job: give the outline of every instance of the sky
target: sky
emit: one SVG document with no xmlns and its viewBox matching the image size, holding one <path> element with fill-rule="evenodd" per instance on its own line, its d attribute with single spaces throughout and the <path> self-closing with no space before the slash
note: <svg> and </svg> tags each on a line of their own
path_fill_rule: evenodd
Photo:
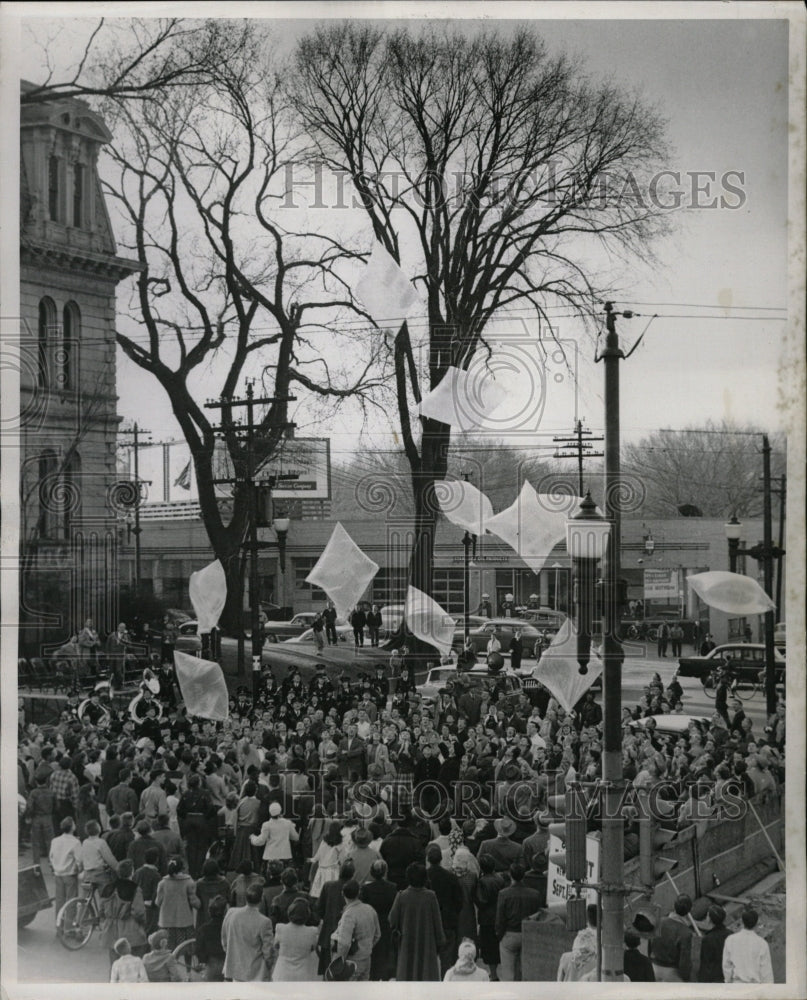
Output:
<svg viewBox="0 0 807 1000">
<path fill-rule="evenodd" d="M 732 207 L 689 207 L 676 214 L 676 233 L 658 245 L 656 262 L 635 260 L 621 268 L 617 298 L 620 309 L 631 309 L 641 315 L 619 323 L 626 349 L 646 330 L 637 352 L 622 366 L 622 434 L 634 440 L 660 427 L 683 427 L 727 419 L 776 431 L 784 423 L 779 401 L 788 325 L 787 247 L 788 121 L 788 21 L 779 19 L 744 19 L 741 15 L 755 5 L 719 5 L 720 19 L 543 20 L 536 22 L 550 49 L 576 53 L 592 78 L 608 78 L 657 106 L 668 121 L 668 134 L 674 153 L 668 168 L 680 173 L 686 202 L 692 202 L 692 173 L 713 172 L 716 178 L 699 197 L 703 204 L 724 193 Z M 603 427 L 602 365 L 593 365 L 593 348 L 576 320 L 564 319 L 558 323 L 557 336 L 570 343 L 577 342 L 576 385 L 548 379 L 549 392 L 541 426 L 544 432 L 566 433 L 577 416 L 595 433 Z M 149 423 L 163 440 L 180 434 L 160 387 L 118 352 L 119 412 L 128 419 Z M 293 417 L 304 435 L 330 434 L 334 459 L 367 446 L 390 447 L 395 440 L 395 424 L 375 418 L 360 440 L 358 413 L 349 407 L 324 427 L 302 410 Z M 41 79 L 43 59 L 31 41 L 54 23 L 28 18 L 22 37 L 21 73 L 31 79 Z M 277 19 L 273 25 L 281 46 L 289 48 L 312 23 Z M 59 59 L 68 59 L 72 41 L 82 39 L 86 22 L 71 20 L 60 31 Z M 489 16 L 508 7 L 486 5 L 486 23 L 511 31 L 516 24 Z M 743 194 L 735 196 L 720 183 L 726 173 Z M 477 29 L 478 19 L 454 22 L 468 33 Z M 408 4 L 407 10 L 421 16 L 427 8 Z M 304 5 L 311 16 L 318 5 Z"/>
</svg>

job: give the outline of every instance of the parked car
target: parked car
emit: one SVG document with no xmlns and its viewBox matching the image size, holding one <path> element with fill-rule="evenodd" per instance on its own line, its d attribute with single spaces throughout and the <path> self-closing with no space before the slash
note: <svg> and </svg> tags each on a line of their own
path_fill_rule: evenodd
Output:
<svg viewBox="0 0 807 1000">
<path fill-rule="evenodd" d="M 53 898 L 49 893 L 40 865 L 34 865 L 23 868 L 18 871 L 18 890 L 17 923 L 18 927 L 24 927 L 31 923 L 39 911 L 50 909 L 53 904 Z"/>
<path fill-rule="evenodd" d="M 632 728 L 644 729 L 651 718 L 656 724 L 656 731 L 661 734 L 679 736 L 686 733 L 691 723 L 696 722 L 707 726 L 711 720 L 705 716 L 672 713 L 668 714 L 660 714 L 642 718 L 634 721 L 630 724 Z"/>
<path fill-rule="evenodd" d="M 405 605 L 402 603 L 393 603 L 382 606 L 380 609 L 382 619 L 381 632 L 382 638 L 386 638 L 398 629 L 404 617 Z"/>
<path fill-rule="evenodd" d="M 353 641 L 353 630 L 351 626 L 342 619 L 337 618 L 336 625 L 337 636 L 340 642 Z M 314 633 L 312 628 L 308 628 L 303 632 L 298 635 L 283 640 L 284 644 L 293 643 L 313 643 L 314 639 Z M 325 634 L 323 632 L 323 640 L 327 642 Z"/>
<path fill-rule="evenodd" d="M 529 621 L 538 628 L 542 630 L 546 629 L 551 633 L 557 632 L 566 619 L 566 615 L 562 612 L 546 607 L 541 607 L 537 609 L 524 609 L 521 613 L 520 617 L 524 620 Z"/>
<path fill-rule="evenodd" d="M 483 687 L 492 690 L 499 686 L 506 695 L 516 695 L 522 691 L 522 681 L 518 674 L 506 667 L 497 672 L 490 671 L 485 664 L 480 664 L 468 671 L 458 671 L 455 667 L 443 665 L 429 670 L 423 683 L 417 686 L 417 692 L 427 704 L 435 701 L 440 691 L 450 684 L 457 683 L 460 678 L 463 685 Z"/>
<path fill-rule="evenodd" d="M 475 618 L 477 624 L 473 624 L 469 632 L 469 638 L 474 650 L 477 654 L 485 652 L 491 635 L 495 634 L 501 645 L 501 653 L 507 656 L 510 643 L 516 630 L 521 630 L 524 657 L 532 657 L 534 644 L 544 630 L 525 620 L 512 618 L 499 618 L 493 619 Z M 464 641 L 464 633 L 460 616 L 452 645 L 461 649 Z"/>
<path fill-rule="evenodd" d="M 198 633 L 198 621 L 191 620 L 184 622 L 178 626 L 178 633 L 174 645 L 175 650 L 187 653 L 193 655 L 199 655 L 201 651 L 201 639 Z"/>
<path fill-rule="evenodd" d="M 714 684 L 716 671 L 720 667 L 728 667 L 731 673 L 741 683 L 757 684 L 763 681 L 766 662 L 764 644 L 750 643 L 731 643 L 718 646 L 705 656 L 691 656 L 679 658 L 679 676 L 698 678 L 706 687 Z M 786 665 L 785 658 L 779 650 L 775 648 L 776 684 L 784 681 Z"/>
<path fill-rule="evenodd" d="M 298 612 L 288 621 L 273 620 L 264 622 L 264 633 L 266 641 L 273 642 L 283 641 L 299 636 L 311 627 L 314 620 L 320 612 L 314 611 Z M 344 619 L 337 619 L 337 624 L 346 624 Z"/>
</svg>

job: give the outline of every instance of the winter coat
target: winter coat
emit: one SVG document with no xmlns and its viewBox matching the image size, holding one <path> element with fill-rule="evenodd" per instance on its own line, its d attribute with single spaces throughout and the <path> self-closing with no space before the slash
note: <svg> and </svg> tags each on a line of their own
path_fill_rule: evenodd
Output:
<svg viewBox="0 0 807 1000">
<path fill-rule="evenodd" d="M 176 875 L 170 875 L 163 877 L 158 885 L 155 900 L 160 909 L 159 918 L 159 927 L 164 928 L 181 928 L 192 927 L 194 923 L 194 911 L 201 906 L 195 890 L 195 882 L 187 873 L 181 872 Z"/>
<path fill-rule="evenodd" d="M 101 907 L 101 944 L 106 948 L 111 950 L 118 938 L 126 937 L 133 948 L 148 943 L 144 929 L 145 921 L 145 905 L 140 887 L 133 881 L 125 879 L 117 879 L 103 888 L 100 893 Z"/>
<path fill-rule="evenodd" d="M 430 889 L 409 887 L 398 894 L 390 912 L 389 921 L 394 936 L 399 936 L 399 942 L 396 975 L 397 981 L 410 981 L 419 982 L 440 980 L 439 952 L 446 943 L 437 897 Z"/>
</svg>

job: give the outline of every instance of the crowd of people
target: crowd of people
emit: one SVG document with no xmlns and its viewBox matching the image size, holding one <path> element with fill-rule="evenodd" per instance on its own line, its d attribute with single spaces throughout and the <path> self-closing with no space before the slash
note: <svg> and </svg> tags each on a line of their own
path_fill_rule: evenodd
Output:
<svg viewBox="0 0 807 1000">
<path fill-rule="evenodd" d="M 100 895 L 113 981 L 173 981 L 187 976 L 187 966 L 175 958 L 174 949 L 193 938 L 195 953 L 209 981 L 310 980 L 318 977 L 413 981 L 521 978 L 522 921 L 546 907 L 549 798 L 575 781 L 594 781 L 601 773 L 602 711 L 591 691 L 568 713 L 543 687 L 511 693 L 494 676 L 472 683 L 461 673 L 429 705 L 417 694 L 413 669 L 404 661 L 350 680 L 321 663 L 307 682 L 294 668 L 280 681 L 267 670 L 257 700 L 241 688 L 231 698 L 228 719 L 217 723 L 187 716 L 167 662 L 160 671 L 160 694 L 147 696 L 148 708 L 138 720 L 104 705 L 78 719 L 75 700 L 47 734 L 20 717 L 18 776 L 21 811 L 34 862 L 51 866 L 57 919 L 64 902 L 91 882 Z M 738 702 L 675 737 L 663 734 L 650 716 L 681 711 L 683 691 L 675 678 L 666 687 L 655 674 L 634 709 L 623 710 L 623 762 L 625 774 L 637 788 L 658 788 L 663 823 L 678 830 L 694 823 L 720 822 L 736 798 L 776 792 L 784 780 L 784 704 L 758 733 Z M 625 856 L 638 853 L 638 829 L 627 819 Z"/>
</svg>

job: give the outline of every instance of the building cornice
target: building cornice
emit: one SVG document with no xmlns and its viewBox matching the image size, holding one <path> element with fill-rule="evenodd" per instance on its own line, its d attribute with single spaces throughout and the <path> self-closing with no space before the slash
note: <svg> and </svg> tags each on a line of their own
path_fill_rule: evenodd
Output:
<svg viewBox="0 0 807 1000">
<path fill-rule="evenodd" d="M 143 269 L 143 265 L 136 261 L 125 258 L 103 254 L 79 248 L 40 243 L 30 238 L 21 242 L 20 255 L 21 263 L 41 268 L 48 268 L 73 273 L 80 271 L 86 274 L 102 277 L 118 282 Z"/>
</svg>

